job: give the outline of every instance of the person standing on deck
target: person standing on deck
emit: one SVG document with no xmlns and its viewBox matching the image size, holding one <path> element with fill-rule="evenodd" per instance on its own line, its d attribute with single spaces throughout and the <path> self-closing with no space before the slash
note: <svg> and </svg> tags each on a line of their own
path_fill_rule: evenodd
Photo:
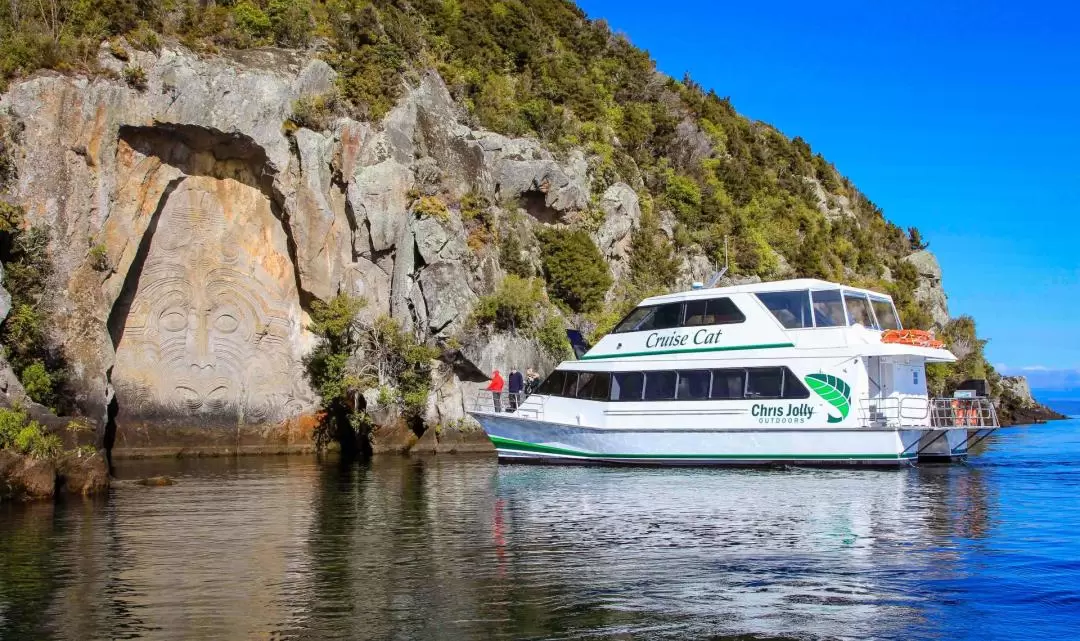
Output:
<svg viewBox="0 0 1080 641">
<path fill-rule="evenodd" d="M 524 388 L 524 377 L 516 367 L 512 367 L 509 377 L 508 386 L 509 384 L 509 412 L 515 411 L 520 403 L 522 392 Z"/>
<path fill-rule="evenodd" d="M 497 413 L 502 411 L 501 396 L 504 386 L 504 380 L 498 369 L 494 369 L 492 374 L 491 381 L 485 390 L 492 393 L 494 408 Z"/>
<path fill-rule="evenodd" d="M 527 369 L 525 377 L 525 395 L 527 396 L 534 393 L 539 385 L 540 381 L 539 374 L 531 367 Z"/>
</svg>

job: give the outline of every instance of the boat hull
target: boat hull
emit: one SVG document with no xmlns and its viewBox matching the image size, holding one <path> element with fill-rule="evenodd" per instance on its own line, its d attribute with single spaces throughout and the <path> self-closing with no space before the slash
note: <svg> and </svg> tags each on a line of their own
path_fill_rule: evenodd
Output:
<svg viewBox="0 0 1080 641">
<path fill-rule="evenodd" d="M 677 427 L 642 430 L 583 427 L 488 413 L 474 413 L 474 417 L 480 422 L 495 446 L 501 461 L 573 464 L 662 465 L 772 465 L 776 464 L 906 466 L 917 461 L 917 443 L 923 431 L 814 428 L 792 429 L 681 429 Z"/>
</svg>

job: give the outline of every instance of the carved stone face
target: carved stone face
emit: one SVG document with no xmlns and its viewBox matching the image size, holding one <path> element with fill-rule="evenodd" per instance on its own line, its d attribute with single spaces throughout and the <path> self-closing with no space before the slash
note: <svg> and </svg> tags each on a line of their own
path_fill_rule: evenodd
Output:
<svg viewBox="0 0 1080 641">
<path fill-rule="evenodd" d="M 300 311 L 284 235 L 263 194 L 235 181 L 190 176 L 173 192 L 161 213 L 116 352 L 113 376 L 122 413 L 137 416 L 208 414 L 226 419 L 256 422 L 284 419 L 290 412 L 290 404 L 305 396 L 299 355 L 291 337 L 300 335 Z"/>
</svg>

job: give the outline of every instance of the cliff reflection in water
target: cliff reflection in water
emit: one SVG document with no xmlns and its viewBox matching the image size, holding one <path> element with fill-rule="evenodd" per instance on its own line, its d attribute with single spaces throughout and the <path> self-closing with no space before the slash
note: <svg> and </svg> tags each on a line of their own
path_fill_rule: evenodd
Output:
<svg viewBox="0 0 1080 641">
<path fill-rule="evenodd" d="M 963 555 L 950 540 L 986 536 L 997 501 L 979 469 L 961 466 L 897 470 L 651 470 L 497 466 L 493 460 L 444 457 L 429 460 L 383 459 L 369 465 L 321 464 L 302 458 L 175 461 L 167 472 L 179 481 L 173 487 L 149 488 L 121 483 L 104 501 L 0 509 L 0 639 L 209 638 L 414 639 L 647 636 L 681 638 L 713 634 L 874 635 L 929 626 L 935 613 L 927 608 L 926 584 L 965 572 Z M 162 473 L 162 462 L 127 463 L 119 473 L 130 478 Z"/>
</svg>

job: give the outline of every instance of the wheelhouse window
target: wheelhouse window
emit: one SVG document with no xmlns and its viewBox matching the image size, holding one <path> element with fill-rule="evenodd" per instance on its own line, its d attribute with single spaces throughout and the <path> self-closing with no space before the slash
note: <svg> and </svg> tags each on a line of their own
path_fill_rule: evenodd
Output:
<svg viewBox="0 0 1080 641">
<path fill-rule="evenodd" d="M 873 308 L 879 328 L 883 330 L 897 329 L 901 329 L 901 324 L 896 313 L 895 307 L 891 301 L 887 299 L 871 297 L 871 304 Z"/>
<path fill-rule="evenodd" d="M 869 299 L 864 294 L 845 291 L 843 295 L 847 310 L 849 326 L 858 324 L 870 329 L 877 329 Z"/>
<path fill-rule="evenodd" d="M 840 289 L 831 290 L 816 290 L 811 292 L 814 321 L 815 327 L 846 327 L 847 323 Z"/>
<path fill-rule="evenodd" d="M 710 395 L 711 379 L 711 372 L 708 370 L 689 370 L 678 372 L 678 383 L 675 397 L 679 400 L 701 400 L 708 399 Z"/>
<path fill-rule="evenodd" d="M 685 302 L 685 319 L 682 326 L 698 326 L 741 323 L 745 321 L 745 316 L 729 298 L 715 298 L 711 299 L 693 300 Z"/>
<path fill-rule="evenodd" d="M 641 400 L 644 384 L 644 374 L 640 372 L 629 372 L 625 373 L 616 373 L 612 374 L 612 381 L 610 398 L 614 401 Z"/>
<path fill-rule="evenodd" d="M 613 333 L 620 333 L 642 331 L 652 331 L 675 328 L 681 324 L 683 307 L 682 303 L 672 303 L 661 305 L 636 308 L 621 322 L 617 325 Z"/>
<path fill-rule="evenodd" d="M 809 290 L 802 291 L 778 292 L 763 292 L 755 294 L 781 324 L 787 329 L 806 328 L 814 326 L 811 311 Z"/>
<path fill-rule="evenodd" d="M 537 394 L 552 395 L 561 395 L 566 376 L 566 372 L 562 370 L 555 370 L 545 379 L 537 389 Z"/>
<path fill-rule="evenodd" d="M 576 395 L 578 379 L 578 372 L 566 371 L 564 381 L 561 391 L 557 394 L 566 397 L 575 397 Z"/>
<path fill-rule="evenodd" d="M 650 371 L 645 373 L 645 381 L 644 400 L 648 401 L 667 400 L 675 399 L 677 373 L 673 371 Z"/>
<path fill-rule="evenodd" d="M 638 326 L 649 316 L 655 311 L 655 307 L 639 307 L 632 310 L 614 329 L 612 333 L 622 333 L 636 331 Z"/>
</svg>

